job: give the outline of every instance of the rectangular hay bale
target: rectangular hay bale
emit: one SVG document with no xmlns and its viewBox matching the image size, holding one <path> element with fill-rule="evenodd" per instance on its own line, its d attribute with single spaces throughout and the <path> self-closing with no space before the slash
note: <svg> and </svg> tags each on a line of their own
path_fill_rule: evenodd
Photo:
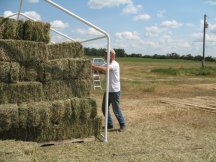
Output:
<svg viewBox="0 0 216 162">
<path fill-rule="evenodd" d="M 23 23 L 25 23 L 21 20 L 18 20 L 18 21 L 14 19 L 0 17 L 0 39 L 13 39 L 22 40 L 23 38 L 23 33 L 24 29 L 23 28 Z"/>
<path fill-rule="evenodd" d="M 32 41 L 39 42 L 49 43 L 50 41 L 50 25 L 51 24 L 47 23 L 36 21 L 34 21 L 28 20 L 24 22 L 24 40 L 28 40 Z"/>
<path fill-rule="evenodd" d="M 6 131 L 8 131 L 12 129 L 14 129 L 18 127 L 19 120 L 18 119 L 18 106 L 15 104 L 0 104 L 0 134 Z"/>
<path fill-rule="evenodd" d="M 84 56 L 84 50 L 82 45 L 78 42 L 72 42 L 68 43 L 64 42 L 65 43 L 48 44 L 49 58 L 49 60 L 57 59 L 68 58 L 80 58 Z"/>
<path fill-rule="evenodd" d="M 21 63 L 38 62 L 46 62 L 48 59 L 48 53 L 46 44 L 43 43 L 19 40 L 0 40 L 0 61 L 13 61 Z"/>
<path fill-rule="evenodd" d="M 44 100 L 43 88 L 41 83 L 37 82 L 17 82 L 19 83 L 14 83 L 8 84 L 4 83 L 0 83 L 0 104 L 13 103 L 17 103 L 19 104 L 25 102 L 40 101 Z"/>
<path fill-rule="evenodd" d="M 17 82 L 19 78 L 19 71 L 20 67 L 18 63 L 14 62 L 6 62 L 0 61 L 0 82 L 11 83 Z"/>
</svg>

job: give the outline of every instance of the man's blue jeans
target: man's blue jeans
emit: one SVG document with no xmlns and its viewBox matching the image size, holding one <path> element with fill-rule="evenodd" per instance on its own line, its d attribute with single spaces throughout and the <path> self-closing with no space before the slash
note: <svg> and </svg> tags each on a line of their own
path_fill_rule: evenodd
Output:
<svg viewBox="0 0 216 162">
<path fill-rule="evenodd" d="M 109 107 L 111 103 L 112 105 L 113 111 L 118 121 L 120 126 L 125 126 L 125 121 L 120 109 L 120 92 L 109 92 L 108 106 Z M 112 118 L 108 107 L 108 126 L 108 127 L 112 127 L 113 125 L 113 123 Z M 105 115 L 105 101 L 106 93 L 104 93 L 102 105 L 102 110 L 104 117 Z"/>
</svg>

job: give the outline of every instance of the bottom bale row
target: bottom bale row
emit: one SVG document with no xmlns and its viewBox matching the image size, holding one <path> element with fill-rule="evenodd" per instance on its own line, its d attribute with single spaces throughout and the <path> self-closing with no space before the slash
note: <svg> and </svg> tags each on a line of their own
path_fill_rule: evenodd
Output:
<svg viewBox="0 0 216 162">
<path fill-rule="evenodd" d="M 79 138 L 93 136 L 98 136 L 100 132 L 101 124 L 101 119 L 97 115 L 97 108 L 96 101 L 91 98 L 71 98 L 73 99 L 62 100 L 58 100 L 50 102 L 40 102 L 24 103 L 18 106 L 17 104 L 8 104 L 0 105 L 0 139 L 14 139 L 28 141 L 32 141 L 41 142 L 46 141 L 61 140 L 73 138 Z"/>
</svg>

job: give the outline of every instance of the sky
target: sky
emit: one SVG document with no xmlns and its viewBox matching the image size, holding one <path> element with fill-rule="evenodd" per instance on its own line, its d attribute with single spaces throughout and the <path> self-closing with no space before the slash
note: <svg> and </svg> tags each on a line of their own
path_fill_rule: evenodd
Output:
<svg viewBox="0 0 216 162">
<path fill-rule="evenodd" d="M 165 55 L 168 53 L 176 53 L 180 55 L 185 55 L 190 54 L 194 56 L 203 54 L 203 24 L 204 14 L 207 15 L 208 28 L 206 28 L 206 38 L 205 55 L 208 56 L 216 57 L 216 0 L 52 0 L 56 3 L 73 13 L 79 16 L 103 30 L 107 32 L 110 36 L 111 48 L 119 48 L 124 49 L 127 54 L 138 53 L 144 55 L 151 55 L 158 54 Z M 77 41 L 81 41 L 103 36 L 101 33 L 50 5 L 44 0 L 23 0 L 21 12 L 36 20 L 41 21 L 49 22 L 52 28 L 68 36 Z M 5 17 L 18 12 L 19 4 L 19 0 L 0 0 L 0 15 Z M 101 39 L 86 43 L 82 43 L 84 47 L 99 48 L 106 48 L 107 39 Z M 51 40 L 54 42 L 70 41 L 58 35 L 55 32 L 51 32 Z"/>
</svg>

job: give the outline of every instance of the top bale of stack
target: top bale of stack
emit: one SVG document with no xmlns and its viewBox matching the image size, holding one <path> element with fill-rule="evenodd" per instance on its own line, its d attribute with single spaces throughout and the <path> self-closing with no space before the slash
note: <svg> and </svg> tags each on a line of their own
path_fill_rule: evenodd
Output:
<svg viewBox="0 0 216 162">
<path fill-rule="evenodd" d="M 50 24 L 48 23 L 41 22 L 37 21 L 33 21 L 29 20 L 25 21 L 25 22 L 21 20 L 15 21 L 17 20 L 6 18 L 0 17 L 0 39 L 8 39 L 25 40 L 39 42 L 49 43 L 50 41 Z"/>
</svg>

